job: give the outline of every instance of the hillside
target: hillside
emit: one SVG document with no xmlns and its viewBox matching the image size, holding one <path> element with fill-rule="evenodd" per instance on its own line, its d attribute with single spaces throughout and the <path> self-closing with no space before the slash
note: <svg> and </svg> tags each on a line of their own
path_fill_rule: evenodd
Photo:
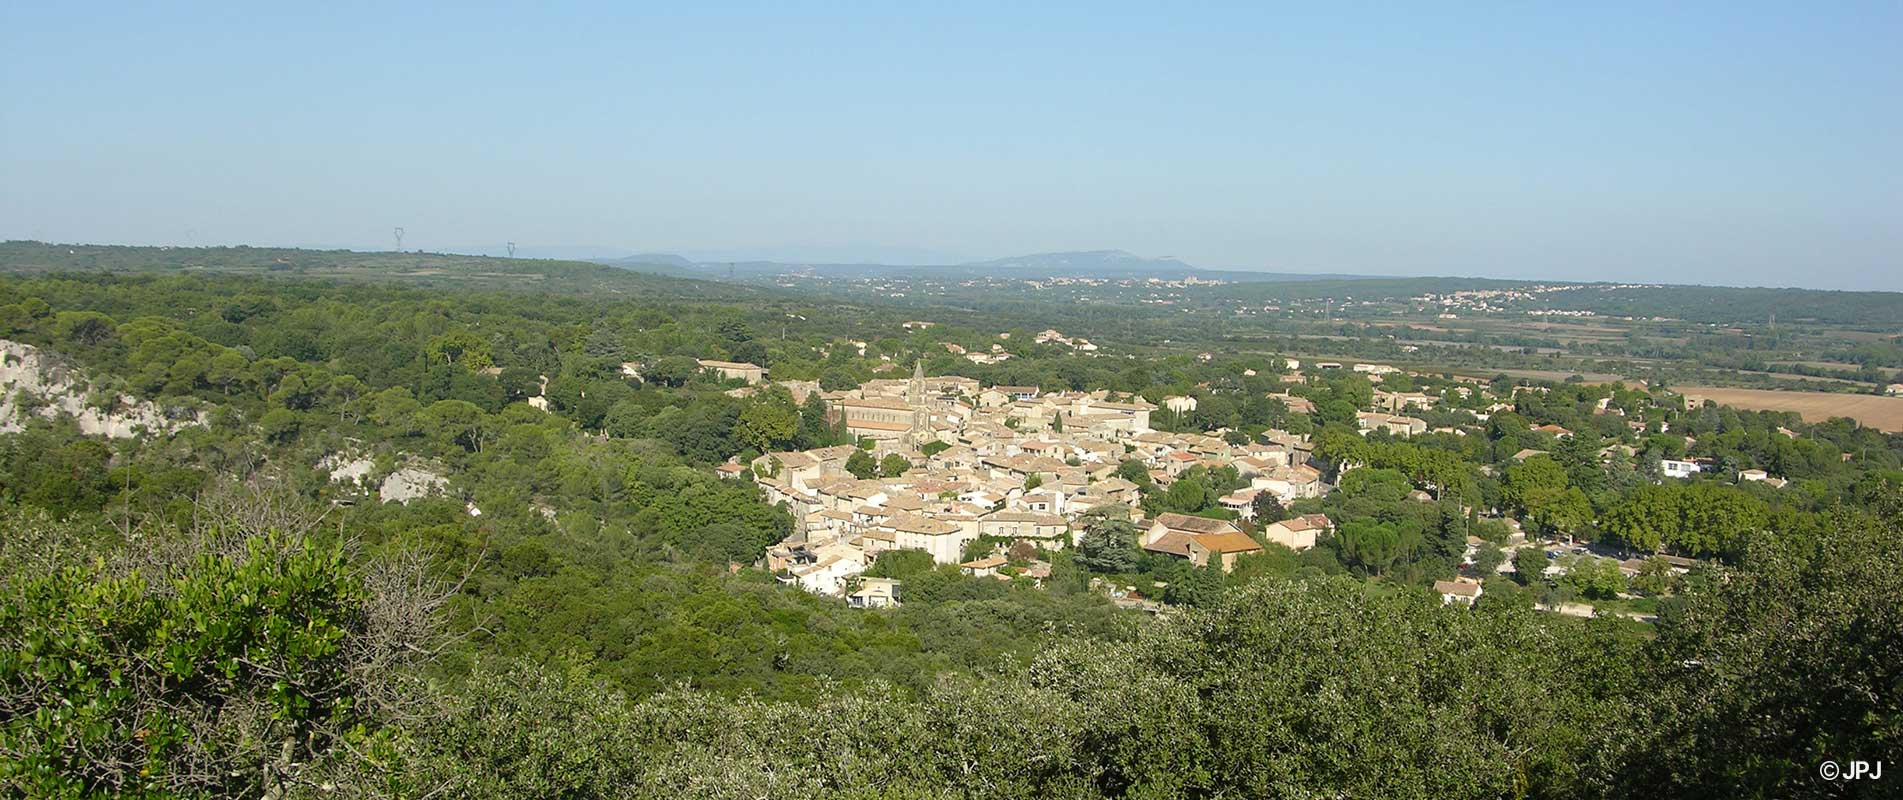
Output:
<svg viewBox="0 0 1903 800">
<path fill-rule="evenodd" d="M 1360 276 L 1281 273 L 1203 268 L 1172 258 L 1146 258 L 1119 250 L 1100 250 L 1041 253 L 954 264 L 903 264 L 765 260 L 695 262 L 677 255 L 660 253 L 634 255 L 595 261 L 618 267 L 721 280 L 757 281 L 791 276 L 837 280 L 888 278 L 966 280 L 1000 277 L 1017 278 L 1061 278 L 1181 280 L 1188 277 L 1235 282 L 1311 281 L 1321 279 L 1356 279 Z"/>
<path fill-rule="evenodd" d="M 19 797 L 268 797 L 286 774 L 304 782 L 287 797 L 1259 797 L 1287 795 L 1592 798 L 1688 794 L 1743 759 L 1770 765 L 1738 794 L 1777 797 L 1816 760 L 1895 730 L 1891 643 L 1862 634 L 1896 628 L 1897 499 L 1885 483 L 1903 464 L 1903 439 L 1842 422 L 1682 406 L 1677 395 L 1608 385 L 1491 383 L 1338 369 L 1288 383 L 1281 358 L 1219 341 L 1168 342 L 1208 326 L 1182 311 L 1098 308 L 1090 350 L 1027 326 L 1002 336 L 999 315 L 827 299 L 548 262 L 382 254 L 17 247 L 0 284 L 0 333 L 12 411 L 1 410 L 0 695 L 21 712 L 0 723 L 0 784 Z M 817 494 L 887 496 L 883 510 L 855 503 L 875 532 L 969 510 L 960 492 L 999 490 L 988 524 L 1018 524 L 1031 483 L 1121 492 L 1153 521 L 1180 515 L 1239 526 L 1234 564 L 1141 549 L 1129 505 L 1113 501 L 1064 519 L 1055 539 L 1015 529 L 966 536 L 943 554 L 914 547 L 852 552 L 874 539 L 797 512 L 782 474 L 807 459 Z M 961 467 L 976 448 L 876 449 L 821 392 L 858 393 L 874 409 L 910 363 L 950 385 L 1040 387 L 1036 403 L 970 407 L 955 395 L 926 400 L 945 433 L 987 447 L 1061 445 L 1070 457 Z M 1289 441 L 1312 445 L 1313 493 L 1257 493 L 1249 513 L 1328 520 L 1332 529 L 1297 551 L 1220 500 L 1247 487 L 1238 452 L 1293 455 Z M 801 565 L 811 552 L 900 584 L 895 606 L 858 607 Z M 1565 549 L 1560 534 L 1698 558 L 1693 576 L 1653 560 L 1628 580 L 1616 559 Z M 660 294 L 554 291 L 495 276 L 506 268 L 542 269 L 543 279 L 656 292 L 749 293 L 760 302 L 698 302 Z M 1767 718 L 1799 720 L 1795 733 L 1727 748 L 1700 736 Z M 1726 468 L 1687 484 L 1655 483 L 1646 472 L 1664 454 L 1697 457 Z M 758 362 L 788 386 L 744 385 L 695 359 Z M 1789 675 L 1806 693 L 1742 682 L 1714 691 L 1693 658 L 1727 675 Z M 1429 404 L 1407 419 L 1375 413 L 1377 388 Z M 1149 459 L 1156 444 L 1200 462 L 1160 482 Z M 1477 608 L 1446 608 L 1442 582 L 1468 577 Z M 1155 410 L 1134 441 L 1125 421 L 1111 406 Z M 1784 488 L 1732 477 L 1753 464 L 1773 469 Z M 1519 542 L 1503 520 L 1464 513 L 1491 506 L 1516 515 Z M 1011 356 L 976 364 L 944 344 Z M 1567 615 L 1585 599 L 1605 613 L 1590 622 Z M 989 577 L 965 569 L 983 557 L 1003 562 Z M 1809 637 L 1764 636 L 1790 628 L 1788 608 Z M 1040 327 L 1071 307 L 1047 300 Z"/>
<path fill-rule="evenodd" d="M 504 258 L 416 252 L 368 252 L 287 248 L 223 247 L 192 248 L 62 244 L 21 241 L 0 242 L 0 272 L 21 273 L 75 272 L 129 274 L 168 273 L 210 273 L 264 277 L 386 283 L 445 289 L 524 290 L 560 293 L 603 293 L 633 298 L 650 297 L 736 301 L 762 296 L 761 289 L 656 274 L 660 269 L 617 268 L 593 262 Z"/>
</svg>

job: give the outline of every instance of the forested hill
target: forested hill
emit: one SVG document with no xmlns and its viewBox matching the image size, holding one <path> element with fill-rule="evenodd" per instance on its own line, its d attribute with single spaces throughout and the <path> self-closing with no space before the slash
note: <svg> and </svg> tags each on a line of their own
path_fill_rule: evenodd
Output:
<svg viewBox="0 0 1903 800">
<path fill-rule="evenodd" d="M 560 293 L 587 293 L 636 300 L 671 299 L 747 302 L 774 293 L 769 289 L 662 275 L 632 267 L 620 268 L 582 261 L 519 259 L 416 252 L 371 252 L 285 248 L 225 247 L 190 248 L 52 244 L 24 241 L 0 242 L 0 272 L 29 273 L 64 272 L 136 274 L 165 273 L 203 273 L 353 282 L 383 282 L 441 289 L 520 290 Z"/>
</svg>

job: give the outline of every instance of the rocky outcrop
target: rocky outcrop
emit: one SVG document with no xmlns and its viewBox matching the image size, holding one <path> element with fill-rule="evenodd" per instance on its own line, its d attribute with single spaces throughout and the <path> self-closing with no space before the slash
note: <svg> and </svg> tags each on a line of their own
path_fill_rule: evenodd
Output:
<svg viewBox="0 0 1903 800">
<path fill-rule="evenodd" d="M 351 451 L 341 451 L 330 454 L 319 460 L 316 466 L 321 471 L 328 473 L 331 481 L 359 485 L 376 469 L 376 462 L 373 458 Z"/>
<path fill-rule="evenodd" d="M 171 432 L 203 422 L 203 412 L 182 408 L 163 407 L 122 394 L 102 400 L 98 391 L 82 373 L 59 363 L 57 359 L 35 346 L 0 339 L 0 433 L 20 432 L 32 417 L 52 419 L 65 415 L 72 417 L 82 434 L 124 438 Z"/>
<path fill-rule="evenodd" d="M 320 470 L 328 473 L 332 483 L 343 483 L 366 490 L 374 487 L 383 502 L 407 503 L 420 498 L 445 494 L 449 483 L 436 466 L 411 456 L 400 456 L 398 460 L 405 463 L 377 480 L 378 468 L 377 460 L 353 444 L 320 459 L 316 466 Z"/>
<path fill-rule="evenodd" d="M 397 502 L 406 504 L 412 500 L 433 495 L 442 494 L 447 487 L 447 482 L 445 478 L 433 472 L 413 466 L 398 469 L 385 478 L 379 489 L 379 494 L 383 502 Z"/>
</svg>

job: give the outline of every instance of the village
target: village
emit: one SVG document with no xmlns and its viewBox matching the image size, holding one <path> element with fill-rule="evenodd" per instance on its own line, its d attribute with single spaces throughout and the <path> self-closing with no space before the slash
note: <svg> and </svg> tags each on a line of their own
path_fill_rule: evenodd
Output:
<svg viewBox="0 0 1903 800">
<path fill-rule="evenodd" d="M 986 385 L 965 376 L 928 376 L 917 363 L 910 378 L 874 379 L 854 389 L 828 392 L 809 382 L 782 381 L 800 403 L 817 392 L 851 443 L 803 451 L 772 452 L 719 467 L 722 476 L 755 480 L 772 504 L 784 504 L 796 520 L 794 533 L 768 550 L 763 564 L 783 582 L 816 594 L 844 597 L 856 608 L 896 605 L 902 593 L 895 579 L 862 576 L 884 551 L 913 550 L 973 577 L 1040 582 L 1051 574 L 1043 554 L 1077 547 L 1085 531 L 1080 521 L 1094 509 L 1114 509 L 1135 524 L 1140 550 L 1230 572 L 1239 558 L 1275 545 L 1297 553 L 1315 548 L 1338 522 L 1321 513 L 1285 513 L 1291 506 L 1328 495 L 1342 475 L 1361 464 L 1346 460 L 1331 470 L 1312 437 L 1274 429 L 1249 437 L 1232 431 L 1170 432 L 1152 428 L 1152 416 L 1194 412 L 1195 396 L 1168 396 L 1159 404 L 1102 390 L 1045 392 L 1034 386 Z M 1690 558 L 1607 549 L 1596 554 L 1570 536 L 1530 536 L 1514 516 L 1487 509 L 1510 532 L 1500 558 L 1478 557 L 1490 544 L 1469 534 L 1460 575 L 1433 583 L 1444 603 L 1474 604 L 1491 575 L 1509 575 L 1530 562 L 1512 557 L 1521 550 L 1535 549 L 1545 578 L 1564 575 L 1573 564 L 1610 555 L 1624 578 L 1635 578 L 1656 560 L 1680 575 L 1696 564 Z M 1475 426 L 1430 426 L 1419 414 L 1443 403 L 1434 393 L 1375 390 L 1369 408 L 1355 411 L 1354 426 L 1363 437 L 1400 440 L 1435 433 L 1465 436 L 1482 432 Z M 1189 471 L 1232 473 L 1243 485 L 1218 497 L 1205 514 L 1145 513 L 1145 492 L 1164 492 Z M 1515 408 L 1514 399 L 1542 388 L 1522 386 L 1499 398 L 1478 382 L 1453 387 L 1445 395 L 1475 401 L 1474 421 Z M 1356 374 L 1375 382 L 1404 371 L 1386 364 L 1323 362 L 1310 364 L 1311 373 Z M 1720 469 L 1712 459 L 1657 458 L 1655 472 L 1667 480 Z M 702 362 L 729 378 L 764 384 L 765 371 L 748 363 Z M 1108 583 L 1101 589 L 1124 605 L 1157 610 L 1157 603 Z M 1575 435 L 1564 427 L 1544 423 L 1525 434 L 1560 444 Z M 1295 413 L 1313 412 L 1313 402 L 1285 390 L 1274 397 Z M 1601 458 L 1634 457 L 1639 450 L 1615 439 L 1599 450 Z M 1635 419 L 1617 426 L 1631 442 L 1648 433 L 1647 422 Z M 1739 470 L 1737 481 L 1785 482 L 1759 468 Z M 1548 450 L 1525 448 L 1511 454 L 1509 465 L 1546 455 Z M 1589 617 L 1592 606 L 1559 602 L 1552 610 Z M 1302 382 L 1301 362 L 1289 358 L 1287 382 Z M 1625 416 L 1606 399 L 1592 413 Z M 1429 503 L 1430 493 L 1416 489 L 1410 499 Z M 1649 430 L 1670 429 L 1670 422 L 1653 422 Z"/>
<path fill-rule="evenodd" d="M 873 456 L 898 457 L 911 465 L 900 477 L 855 477 L 846 464 L 860 448 L 854 445 L 762 455 L 746 468 L 774 503 L 785 502 L 801 522 L 796 534 L 767 552 L 768 567 L 788 581 L 819 594 L 838 594 L 885 549 L 926 551 L 939 564 L 958 564 L 972 576 L 1004 576 L 1006 542 L 1053 550 L 1076 546 L 1081 531 L 1073 524 L 1080 514 L 1101 506 L 1122 506 L 1141 522 L 1140 487 L 1118 473 L 1130 458 L 1142 460 L 1152 486 L 1162 488 L 1192 466 L 1235 466 L 1251 479 L 1252 489 L 1223 497 L 1223 503 L 1247 519 L 1256 493 L 1270 492 L 1284 503 L 1322 493 L 1321 471 L 1307 463 L 1312 449 L 1304 437 L 1282 436 L 1263 444 L 1233 445 L 1218 436 L 1174 434 L 1152 430 L 1149 419 L 1156 406 L 1136 397 L 1114 397 L 1105 391 L 1045 393 L 1032 386 L 982 386 L 974 379 L 954 376 L 926 377 L 920 366 L 909 380 L 874 380 L 853 391 L 823 394 L 850 436 L 871 446 Z M 1150 523 L 1142 546 L 1203 563 L 1233 564 L 1237 554 L 1262 550 L 1232 522 L 1166 513 Z M 890 601 L 890 585 L 874 582 L 852 594 L 853 603 L 877 605 Z M 1290 547 L 1313 546 L 1314 530 L 1277 530 Z M 999 552 L 966 561 L 962 556 L 979 539 L 999 541 Z M 1048 565 L 1033 564 L 1023 574 L 1035 580 Z"/>
</svg>

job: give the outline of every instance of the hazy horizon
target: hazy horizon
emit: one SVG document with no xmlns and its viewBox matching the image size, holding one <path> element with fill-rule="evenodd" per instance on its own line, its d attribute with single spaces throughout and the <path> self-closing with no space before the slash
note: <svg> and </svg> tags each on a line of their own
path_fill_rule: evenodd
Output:
<svg viewBox="0 0 1903 800">
<path fill-rule="evenodd" d="M 1214 270 L 1903 290 L 1903 51 L 1903 6 L 1846 4 L 1820 9 L 1692 2 L 1685 5 L 1318 12 L 1247 5 L 1186 11 L 1126 6 L 858 10 L 805 7 L 637 9 L 602 3 L 543 9 L 388 9 L 369 5 L 277 10 L 211 5 L 88 12 L 49 6 L 12 9 L 0 34 L 0 238 L 111 244 L 308 246 L 390 249 L 393 227 L 406 228 L 405 249 L 543 253 L 675 253 L 694 259 L 951 264 L 1044 252 L 1119 249 Z"/>
</svg>

